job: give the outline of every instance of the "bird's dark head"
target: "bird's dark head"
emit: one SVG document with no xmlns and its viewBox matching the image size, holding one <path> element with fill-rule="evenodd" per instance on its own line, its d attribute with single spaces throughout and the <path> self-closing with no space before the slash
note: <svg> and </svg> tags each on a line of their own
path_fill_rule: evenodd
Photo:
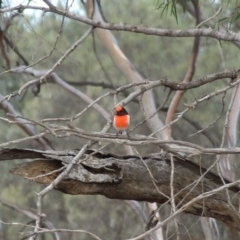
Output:
<svg viewBox="0 0 240 240">
<path fill-rule="evenodd" d="M 124 107 L 120 105 L 116 107 L 115 110 L 115 114 L 119 116 L 126 115 L 128 115 L 128 113 Z"/>
</svg>

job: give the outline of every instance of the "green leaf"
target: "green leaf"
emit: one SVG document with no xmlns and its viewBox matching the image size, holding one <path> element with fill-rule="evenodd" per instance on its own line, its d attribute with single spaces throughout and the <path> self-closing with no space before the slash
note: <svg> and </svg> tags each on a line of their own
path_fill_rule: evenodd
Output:
<svg viewBox="0 0 240 240">
<path fill-rule="evenodd" d="M 158 4 L 157 2 L 155 9 L 161 9 L 161 18 L 165 12 L 166 16 L 167 15 L 170 8 L 170 14 L 174 16 L 176 20 L 177 24 L 178 23 L 177 6 L 177 0 L 163 0 L 165 1 L 161 0 L 164 2 L 159 2 L 158 0 Z"/>
<path fill-rule="evenodd" d="M 225 17 L 223 18 L 219 20 L 218 19 L 218 23 L 219 23 L 229 18 L 227 17 Z"/>
</svg>

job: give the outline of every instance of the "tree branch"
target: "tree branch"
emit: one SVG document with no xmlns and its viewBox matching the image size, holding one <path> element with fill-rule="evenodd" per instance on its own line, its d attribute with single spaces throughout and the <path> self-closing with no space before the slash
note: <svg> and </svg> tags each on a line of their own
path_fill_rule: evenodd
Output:
<svg viewBox="0 0 240 240">
<path fill-rule="evenodd" d="M 101 41 L 104 45 L 107 50 L 109 55 L 112 59 L 116 66 L 128 80 L 129 82 L 134 83 L 144 82 L 143 78 L 131 62 L 120 48 L 118 44 L 117 40 L 113 34 L 109 31 L 104 30 L 99 28 L 94 29 L 94 30 Z M 157 115 L 152 115 L 156 110 L 155 104 L 151 90 L 147 92 L 143 92 L 141 104 L 143 109 L 147 116 L 152 116 L 152 118 L 147 121 L 148 125 L 150 129 L 155 131 L 160 128 L 164 126 L 162 122 Z M 89 17 L 92 17 L 93 20 L 100 22 L 105 23 L 105 19 L 101 7 L 100 2 L 95 0 L 88 0 L 86 4 L 86 9 Z M 161 138 L 162 133 L 158 133 L 158 136 Z M 136 87 L 137 89 L 140 87 Z"/>
<path fill-rule="evenodd" d="M 9 102 L 5 101 L 2 101 L 3 98 L 1 94 L 0 95 L 0 107 L 7 113 L 12 115 L 11 117 L 20 128 L 28 135 L 33 137 L 37 135 L 38 133 L 35 128 L 31 125 L 30 124 L 26 124 L 26 121 L 22 119 L 17 118 L 14 116 L 20 116 L 20 115 Z M 38 137 L 34 139 L 40 144 L 42 148 L 47 150 L 49 149 L 53 149 L 53 147 L 51 145 L 51 144 L 48 139 L 43 136 L 38 136 Z"/>
<path fill-rule="evenodd" d="M 165 130 L 165 134 L 164 135 L 165 139 L 171 139 L 172 135 L 172 126 L 168 124 L 170 124 L 174 118 L 174 114 L 176 113 L 176 110 L 185 92 L 184 90 L 180 91 L 177 91 L 171 102 L 166 118 L 165 124 L 170 126 L 168 126 Z M 191 82 L 195 72 L 195 66 L 198 54 L 200 42 L 200 37 L 196 36 L 193 43 L 192 52 L 188 67 L 187 72 L 183 80 L 183 83 L 187 83 Z M 198 25 L 200 20 L 200 11 L 198 2 L 193 1 L 194 8 L 196 16 L 196 25 Z"/>
<path fill-rule="evenodd" d="M 53 188 L 65 193 L 70 194 L 88 194 L 93 195 L 100 194 L 113 199 L 121 199 L 154 202 L 162 203 L 169 202 L 170 192 L 170 178 L 171 166 L 169 156 L 162 158 L 147 156 L 143 158 L 144 164 L 138 156 L 118 156 L 108 153 L 96 152 L 92 150 L 87 150 L 83 156 L 80 163 L 74 165 L 72 171 L 68 172 L 64 179 Z M 228 192 L 231 198 L 231 203 L 237 210 L 239 204 L 237 195 L 240 189 L 236 186 L 240 181 L 233 183 L 226 180 L 224 186 L 220 177 L 210 172 L 206 173 L 207 170 L 186 159 L 184 160 L 174 156 L 174 161 L 175 169 L 173 183 L 175 191 L 174 197 L 177 208 L 185 212 L 200 216 L 212 217 L 222 221 L 232 228 L 240 231 L 240 218 L 238 213 L 234 211 L 228 203 L 228 199 L 224 190 L 228 187 Z M 35 182 L 50 185 L 61 173 L 54 171 L 65 165 L 71 164 L 72 160 L 79 151 L 74 150 L 58 151 L 43 151 L 23 149 L 2 149 L 0 152 L 0 160 L 26 159 L 29 158 L 35 161 L 18 165 L 18 166 L 10 172 L 28 179 L 34 179 Z M 149 169 L 153 177 L 148 174 Z M 205 173 L 205 176 L 200 175 Z M 201 181 L 198 180 L 202 177 Z M 47 173 L 54 172 L 50 174 Z"/>
<path fill-rule="evenodd" d="M 51 8 L 27 5 L 19 5 L 17 6 L 0 9 L 0 13 L 9 12 L 17 10 L 21 10 L 28 9 L 38 10 L 46 12 L 52 12 L 69 18 L 92 26 L 96 28 L 108 29 L 109 30 L 124 31 L 144 34 L 149 35 L 161 36 L 168 37 L 192 37 L 199 36 L 210 37 L 226 41 L 233 41 L 240 42 L 240 34 L 230 31 L 231 30 L 225 31 L 219 31 L 211 28 L 207 29 L 191 29 L 187 30 L 171 29 L 165 29 L 133 25 L 122 23 L 118 24 L 95 21 L 88 18 L 82 17 L 78 15 L 72 14 L 68 11 L 57 7 Z"/>
</svg>

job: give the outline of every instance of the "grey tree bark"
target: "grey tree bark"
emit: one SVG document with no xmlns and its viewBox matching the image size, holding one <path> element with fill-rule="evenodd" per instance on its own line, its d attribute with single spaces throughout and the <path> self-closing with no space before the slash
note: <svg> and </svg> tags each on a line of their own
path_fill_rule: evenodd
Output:
<svg viewBox="0 0 240 240">
<path fill-rule="evenodd" d="M 171 163 L 168 154 L 164 157 L 152 155 L 141 158 L 134 156 L 119 156 L 108 153 L 97 152 L 89 149 L 81 160 L 65 178 L 54 188 L 66 194 L 102 195 L 112 199 L 119 199 L 156 202 L 161 204 L 170 203 L 171 193 L 170 179 L 171 169 Z M 236 186 L 238 182 L 231 184 L 228 180 L 223 184 L 221 179 L 217 175 L 202 168 L 187 159 L 184 160 L 174 156 L 175 173 L 174 178 L 173 187 L 175 191 L 175 201 L 177 209 L 176 213 L 184 212 L 196 215 L 215 218 L 222 221 L 233 229 L 240 231 L 240 217 L 237 210 L 239 207 L 238 195 L 240 188 Z M 41 184 L 51 184 L 54 179 L 63 171 L 63 168 L 69 164 L 71 160 L 78 152 L 77 150 L 55 151 L 43 151 L 23 149 L 0 149 L 0 160 L 29 159 L 34 161 L 19 164 L 10 172 Z"/>
</svg>

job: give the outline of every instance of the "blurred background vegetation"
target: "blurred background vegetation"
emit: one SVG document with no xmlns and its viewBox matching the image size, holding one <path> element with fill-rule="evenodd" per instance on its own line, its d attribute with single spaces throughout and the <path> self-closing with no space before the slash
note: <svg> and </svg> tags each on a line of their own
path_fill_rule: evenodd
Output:
<svg viewBox="0 0 240 240">
<path fill-rule="evenodd" d="M 143 232 L 144 227 L 135 213 L 126 202 L 117 200 L 110 200 L 100 196 L 70 196 L 54 191 L 46 196 L 44 208 L 44 212 L 56 228 L 83 229 L 94 233 L 103 239 L 124 239 L 132 237 Z M 114 32 L 121 49 L 145 78 L 152 80 L 167 79 L 181 82 L 185 76 L 191 53 L 193 38 L 173 38 L 150 36 L 126 32 Z M 144 0 L 132 1 L 125 0 L 119 1 L 102 0 L 101 3 L 105 17 L 109 22 L 120 23 L 120 22 L 161 28 L 190 29 L 195 28 L 195 20 L 181 6 L 176 5 L 177 20 L 170 4 L 168 10 L 163 6 L 172 1 L 148 1 Z M 30 64 L 33 64 L 51 52 L 61 27 L 62 17 L 51 13 L 46 13 L 42 16 L 32 11 L 14 19 L 8 33 L 9 38 L 12 39 Z M 23 116 L 37 120 L 56 117 L 71 117 L 86 107 L 86 103 L 68 93 L 58 85 L 48 83 L 42 85 L 40 93 L 36 97 L 30 89 L 22 96 L 13 97 L 10 102 Z M 109 83 L 99 63 L 93 50 L 93 41 L 91 36 L 82 44 L 55 70 L 62 78 L 94 99 L 110 90 L 101 87 L 85 86 L 77 86 L 82 82 L 100 82 Z M 194 80 L 209 74 L 226 70 L 238 69 L 240 60 L 239 49 L 230 42 L 219 42 L 215 39 L 201 38 L 199 53 Z M 36 193 L 43 187 L 9 174 L 9 171 L 18 161 L 1 162 L 1 198 L 11 203 L 27 208 L 35 208 L 36 202 Z M 211 135 L 215 146 L 220 145 L 225 113 L 231 96 L 230 90 L 223 99 L 222 95 L 214 97 L 211 101 L 204 102 L 188 112 L 185 116 L 199 124 L 204 128 L 216 121 L 212 126 L 205 130 Z M 77 39 L 87 30 L 88 26 L 66 18 L 63 24 L 63 29 L 56 47 L 50 56 L 33 66 L 37 70 L 48 70 Z M 222 12 L 212 20 L 216 29 L 221 25 L 239 33 L 238 11 L 240 1 L 226 1 Z M 182 119 L 173 127 L 173 137 L 178 140 L 190 141 L 211 148 L 214 144 L 201 134 L 190 136 L 198 131 L 187 121 Z M 0 92 L 3 96 L 17 90 L 33 77 L 21 74 L 4 73 L 4 60 L 0 57 Z M 96 52 L 108 76 L 115 87 L 124 85 L 128 82 L 115 66 L 102 45 L 95 36 Z M 182 239 L 205 239 L 198 217 L 183 214 L 178 217 Z M 92 131 L 100 131 L 106 122 L 96 111 L 90 109 L 75 122 L 75 126 Z M 188 91 L 184 96 L 179 107 L 179 111 L 185 109 L 184 104 L 190 104 L 196 99 L 224 86 L 225 81 L 219 81 Z M 0 143 L 6 142 L 26 136 L 24 132 L 17 126 L 0 121 Z M 80 148 L 86 141 L 75 137 L 59 139 L 48 137 L 53 147 L 57 150 Z M 0 219 L 5 222 L 14 222 L 29 223 L 31 219 L 0 204 Z M 1 239 L 20 239 L 18 232 L 25 230 L 24 227 L 1 224 Z M 132 101 L 127 107 L 132 117 L 132 127 L 144 119 L 140 106 Z M 220 1 L 208 0 L 200 3 L 202 12 L 208 17 L 212 16 L 218 8 Z M 161 87 L 154 89 L 155 102 L 158 106 L 162 104 L 168 93 L 167 89 Z M 240 239 L 237 235 L 228 229 L 220 222 L 221 239 Z M 114 106 L 114 101 L 112 96 L 103 99 L 100 103 L 109 113 Z M 60 234 L 70 240 L 80 239 L 85 240 L 91 239 L 86 234 Z M 36 142 L 32 141 L 10 146 L 12 147 L 40 148 Z M 158 148 L 141 147 L 137 150 L 143 155 L 154 152 L 159 152 Z M 111 151 L 116 154 L 125 154 L 124 149 L 112 145 L 105 151 Z M 140 134 L 148 135 L 150 131 L 146 125 L 142 125 L 134 131 Z M 9 49 L 11 63 L 23 64 L 13 51 Z M 80 2 L 74 1 L 77 8 L 73 10 L 78 14 L 84 14 L 84 9 Z M 163 207 L 161 211 L 163 219 L 169 215 L 170 207 Z M 168 234 L 164 226 L 164 231 L 170 239 L 175 227 L 170 224 Z M 159 115 L 163 122 L 167 111 L 160 111 Z M 0 116 L 5 117 L 5 112 L 0 109 Z M 58 6 L 64 6 L 64 1 L 59 1 Z M 169 106 L 173 93 L 165 106 Z M 143 207 L 147 212 L 146 203 L 141 203 Z M 119 94 L 118 100 L 122 100 L 124 96 Z M 45 235 L 45 239 L 51 239 L 51 235 Z M 7 7 L 7 1 L 3 1 Z"/>
</svg>

